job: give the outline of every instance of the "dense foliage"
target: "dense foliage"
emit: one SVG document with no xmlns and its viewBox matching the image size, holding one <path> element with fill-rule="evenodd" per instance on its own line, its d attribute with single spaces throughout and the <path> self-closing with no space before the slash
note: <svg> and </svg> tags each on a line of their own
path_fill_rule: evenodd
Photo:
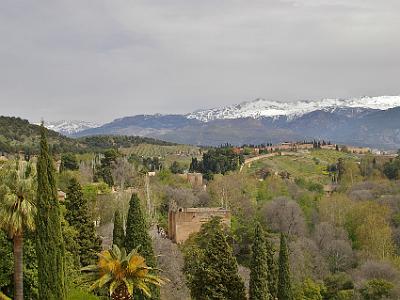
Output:
<svg viewBox="0 0 400 300">
<path fill-rule="evenodd" d="M 71 153 L 65 153 L 61 155 L 61 157 L 60 172 L 68 170 L 74 171 L 79 170 L 79 165 L 75 154 Z"/>
<path fill-rule="evenodd" d="M 177 144 L 146 137 L 134 136 L 126 136 L 100 135 L 98 136 L 92 136 L 79 138 L 78 140 L 92 149 L 97 149 L 120 148 L 126 148 L 145 143 L 150 144 L 164 146 L 171 146 Z"/>
<path fill-rule="evenodd" d="M 187 241 L 184 252 L 185 254 L 185 263 L 184 270 L 190 290 L 191 296 L 194 300 L 216 299 L 234 299 L 241 300 L 246 298 L 244 284 L 238 273 L 238 266 L 231 247 L 228 242 L 223 227 L 219 218 L 212 218 L 209 222 L 202 225 L 200 232 Z"/>
<path fill-rule="evenodd" d="M 91 246 L 82 243 L 97 235 L 102 237 L 104 250 L 115 244 L 148 253 L 149 266 L 157 258 L 157 273 L 172 280 L 161 289 L 160 299 L 189 299 L 189 288 L 200 300 L 204 291 L 211 298 L 241 298 L 243 282 L 253 296 L 268 289 L 271 299 L 278 298 L 278 287 L 286 293 L 289 280 L 292 298 L 297 300 L 400 299 L 400 217 L 399 158 L 394 155 L 357 154 L 349 152 L 317 148 L 306 151 L 281 153 L 243 165 L 238 149 L 229 148 L 203 149 L 178 146 L 143 144 L 131 147 L 136 142 L 134 138 L 99 137 L 70 140 L 79 144 L 78 151 L 51 147 L 53 133 L 49 132 L 49 145 L 53 160 L 61 161 L 60 172 L 54 175 L 57 188 L 67 193 L 65 205 L 61 205 L 60 219 L 65 248 L 65 279 L 69 294 L 66 299 L 89 299 L 88 288 L 79 272 L 82 247 L 91 255 Z M 230 226 L 222 226 L 222 234 L 214 232 L 212 228 L 194 235 L 181 247 L 168 241 L 168 213 L 171 207 L 222 207 L 230 209 L 231 219 Z M 42 299 L 38 295 L 38 262 L 34 243 L 37 233 L 24 232 L 23 275 L 25 298 Z M 13 283 L 14 263 L 12 241 L 3 232 L 0 236 L 0 269 L 0 289 L 5 295 L 14 296 L 15 288 Z M 178 174 L 187 171 L 192 161 L 191 171 L 204 172 L 206 188 Z M 14 166 L 18 157 L 6 154 L 0 161 L 0 186 L 5 175 L 10 172 L 8 165 Z M 277 264 L 281 232 L 286 236 L 287 254 L 281 256 L 280 273 Z M 27 152 L 19 158 L 36 162 L 35 152 Z M 243 150 L 255 157 L 257 152 L 250 145 Z M 35 151 L 39 150 L 37 137 L 32 135 L 28 138 L 34 140 Z M 238 291 L 238 296 L 224 294 L 228 289 Z M 127 219 L 127 241 L 124 236 L 124 223 Z M 140 199 L 146 199 L 146 210 L 142 209 Z M 46 252 L 53 253 L 53 246 L 46 245 Z M 128 205 L 133 192 L 136 200 Z M 263 244 L 260 237 L 262 230 L 265 234 Z M 101 288 L 96 294 L 106 296 Z M 54 245 L 49 238 L 45 242 Z M 266 278 L 267 285 L 260 284 Z"/>
<path fill-rule="evenodd" d="M 97 171 L 97 177 L 101 178 L 101 179 L 111 187 L 114 185 L 114 179 L 112 175 L 112 164 L 116 162 L 117 158 L 119 155 L 118 151 L 117 151 L 113 149 L 109 149 L 105 151 L 103 159 L 102 157 L 100 166 Z"/>
<path fill-rule="evenodd" d="M 51 153 L 55 154 L 71 152 L 80 153 L 91 151 L 99 152 L 111 148 L 118 148 L 122 147 L 126 148 L 145 143 L 166 146 L 177 145 L 175 144 L 151 138 L 132 136 L 97 136 L 85 137 L 77 139 L 68 138 L 52 130 L 48 130 L 48 142 Z M 30 154 L 38 154 L 40 151 L 39 145 L 40 135 L 40 126 L 34 124 L 30 124 L 27 120 L 15 117 L 0 116 L 0 155 L 2 152 L 9 153 L 16 153 L 20 151 Z"/>
<path fill-rule="evenodd" d="M 34 181 L 35 173 L 35 169 L 30 163 L 23 161 L 17 161 L 16 165 L 10 164 L 6 167 L 6 172 L 2 177 L 2 181 L 0 185 L 0 226 L 8 235 L 13 241 L 14 267 L 14 300 L 23 300 L 23 242 L 24 232 L 28 230 L 33 231 L 35 228 L 34 220 L 36 212 L 34 203 L 35 185 Z"/>
<path fill-rule="evenodd" d="M 203 173 L 206 179 L 212 179 L 214 174 L 224 174 L 229 171 L 233 171 L 238 170 L 243 163 L 244 162 L 244 158 L 242 154 L 235 154 L 233 147 L 218 147 L 220 148 L 210 149 L 207 152 L 203 153 L 203 159 L 199 162 L 197 158 L 192 158 L 192 161 L 190 165 L 190 172 L 198 172 Z"/>
<path fill-rule="evenodd" d="M 31 124 L 26 120 L 20 119 L 22 118 L 0 116 L 0 152 L 12 153 L 16 153 L 20 151 L 24 151 L 31 154 L 38 154 L 40 151 L 39 145 L 40 135 L 40 126 Z M 60 134 L 50 130 L 48 132 L 48 143 L 52 153 L 57 153 L 83 150 L 87 148 L 85 145 L 81 144 L 77 141 L 63 136 Z"/>
<path fill-rule="evenodd" d="M 86 199 L 84 199 L 81 186 L 75 178 L 72 178 L 68 187 L 66 195 L 65 204 L 66 210 L 65 215 L 65 219 L 77 232 L 79 239 L 77 240 L 79 248 L 79 260 L 82 267 L 93 263 L 96 259 L 96 253 L 101 250 L 101 242 L 95 232 L 94 223 L 90 214 Z"/>
</svg>

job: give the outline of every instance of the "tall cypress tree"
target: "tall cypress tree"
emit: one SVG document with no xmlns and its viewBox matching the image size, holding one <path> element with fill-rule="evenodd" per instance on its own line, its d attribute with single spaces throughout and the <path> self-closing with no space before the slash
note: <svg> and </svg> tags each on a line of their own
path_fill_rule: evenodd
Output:
<svg viewBox="0 0 400 300">
<path fill-rule="evenodd" d="M 275 253 L 275 251 L 272 243 L 268 237 L 267 235 L 266 237 L 266 242 L 267 260 L 268 272 L 267 270 L 268 282 L 268 289 L 272 299 L 276 299 L 277 297 L 278 272 L 277 265 L 274 257 Z"/>
<path fill-rule="evenodd" d="M 268 264 L 266 244 L 264 233 L 259 223 L 257 223 L 255 228 L 255 232 L 254 241 L 252 247 L 252 255 L 250 265 L 249 300 L 270 300 L 270 294 L 268 288 Z"/>
<path fill-rule="evenodd" d="M 151 238 L 148 232 L 148 228 L 146 220 L 142 210 L 140 200 L 137 195 L 138 194 L 133 194 L 130 200 L 126 227 L 125 248 L 128 253 L 134 249 L 138 247 L 138 251 L 146 260 L 147 265 L 151 267 L 156 267 L 156 261 L 152 244 Z M 151 299 L 159 299 L 159 287 L 151 287 Z M 148 299 L 144 296 L 139 296 L 134 299 Z"/>
<path fill-rule="evenodd" d="M 64 245 L 61 226 L 61 214 L 57 194 L 55 179 L 55 170 L 50 156 L 48 152 L 49 150 L 47 141 L 46 130 L 42 123 L 41 130 L 40 153 L 37 164 L 37 179 L 38 183 L 37 198 L 37 214 L 35 219 L 37 234 L 37 242 L 36 242 L 38 266 L 39 292 L 39 298 L 49 300 L 61 300 L 65 299 L 64 263 Z"/>
<path fill-rule="evenodd" d="M 289 261 L 287 243 L 286 236 L 281 232 L 280 241 L 279 264 L 279 268 L 278 287 L 277 296 L 278 300 L 293 300 L 293 296 L 290 276 Z"/>
<path fill-rule="evenodd" d="M 113 244 L 116 245 L 121 249 L 123 247 L 124 247 L 125 236 L 123 224 L 123 220 L 119 210 L 117 209 L 114 214 L 114 218 L 113 237 Z"/>
<path fill-rule="evenodd" d="M 68 222 L 78 233 L 78 237 L 77 242 L 79 246 L 79 258 L 81 266 L 84 266 L 92 264 L 96 261 L 97 257 L 96 253 L 101 252 L 101 240 L 96 234 L 93 219 L 92 221 L 86 199 L 84 199 L 81 186 L 76 178 L 71 178 L 66 195 L 65 205 L 66 209 L 65 218 Z"/>
</svg>

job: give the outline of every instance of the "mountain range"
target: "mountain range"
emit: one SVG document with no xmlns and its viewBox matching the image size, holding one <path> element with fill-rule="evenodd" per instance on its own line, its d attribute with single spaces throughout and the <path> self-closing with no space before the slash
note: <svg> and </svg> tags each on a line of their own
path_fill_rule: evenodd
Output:
<svg viewBox="0 0 400 300">
<path fill-rule="evenodd" d="M 179 143 L 202 145 L 219 145 L 227 142 L 235 145 L 246 144 L 273 143 L 291 140 L 318 139 L 330 140 L 336 143 L 349 144 L 384 149 L 395 149 L 400 148 L 400 96 L 382 96 L 380 97 L 364 97 L 344 99 L 324 99 L 317 101 L 304 100 L 292 102 L 282 102 L 259 99 L 225 107 L 212 109 L 200 110 L 187 114 L 151 115 L 137 115 L 120 118 L 101 126 L 76 131 L 68 135 L 77 137 L 81 136 L 110 134 L 117 135 L 135 135 L 146 136 Z"/>
</svg>

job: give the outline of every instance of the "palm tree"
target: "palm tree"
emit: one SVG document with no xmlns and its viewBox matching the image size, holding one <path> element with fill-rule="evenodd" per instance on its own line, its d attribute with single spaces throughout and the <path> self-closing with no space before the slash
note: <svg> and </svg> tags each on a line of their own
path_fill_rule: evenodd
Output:
<svg viewBox="0 0 400 300">
<path fill-rule="evenodd" d="M 34 180 L 34 171 L 33 167 L 30 163 L 17 161 L 15 165 L 8 165 L 5 169 L 0 187 L 0 227 L 7 232 L 9 236 L 13 241 L 14 269 L 14 300 L 23 300 L 23 235 L 24 229 L 34 230 L 34 221 L 35 209 L 33 202 L 35 193 Z"/>
<path fill-rule="evenodd" d="M 117 245 L 113 245 L 112 249 L 103 251 L 98 254 L 99 258 L 97 265 L 91 265 L 83 268 L 82 271 L 88 272 L 91 276 L 88 281 L 94 282 L 89 289 L 92 290 L 99 289 L 103 287 L 108 287 L 109 293 L 113 300 L 132 300 L 134 295 L 141 294 L 151 297 L 149 285 L 150 284 L 159 286 L 165 282 L 156 275 L 149 272 L 156 269 L 147 266 L 144 258 L 138 254 L 136 249 L 133 250 L 127 255 L 124 247 L 120 250 Z"/>
</svg>

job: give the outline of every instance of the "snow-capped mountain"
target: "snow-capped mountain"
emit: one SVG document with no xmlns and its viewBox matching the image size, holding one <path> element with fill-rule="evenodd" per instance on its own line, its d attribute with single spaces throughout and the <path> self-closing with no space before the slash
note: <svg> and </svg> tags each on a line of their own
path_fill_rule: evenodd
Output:
<svg viewBox="0 0 400 300">
<path fill-rule="evenodd" d="M 382 96 L 380 97 L 364 97 L 345 99 L 326 99 L 315 101 L 278 102 L 261 99 L 225 107 L 198 111 L 184 115 L 175 114 L 165 115 L 139 115 L 120 118 L 96 128 L 84 130 L 73 135 L 77 137 L 95 135 L 141 135 L 178 143 L 204 145 L 219 145 L 227 143 L 237 145 L 312 139 L 323 139 L 345 144 L 370 146 L 382 149 L 395 149 L 400 148 L 400 96 Z"/>
<path fill-rule="evenodd" d="M 96 128 L 102 125 L 100 124 L 95 123 L 91 122 L 74 120 L 60 120 L 62 121 L 48 122 L 44 124 L 46 128 L 53 130 L 67 136 L 69 136 L 88 129 L 95 128 Z"/>
<path fill-rule="evenodd" d="M 358 108 L 380 110 L 385 110 L 400 106 L 400 96 L 381 96 L 379 97 L 364 97 L 344 99 L 324 99 L 316 101 L 303 100 L 292 102 L 281 102 L 262 99 L 257 99 L 253 101 L 244 102 L 240 104 L 211 109 L 201 110 L 196 111 L 187 115 L 187 119 L 196 119 L 205 122 L 221 119 L 227 119 L 252 118 L 287 116 L 288 119 L 294 119 L 308 113 L 319 110 L 332 111 L 345 108 Z"/>
</svg>

